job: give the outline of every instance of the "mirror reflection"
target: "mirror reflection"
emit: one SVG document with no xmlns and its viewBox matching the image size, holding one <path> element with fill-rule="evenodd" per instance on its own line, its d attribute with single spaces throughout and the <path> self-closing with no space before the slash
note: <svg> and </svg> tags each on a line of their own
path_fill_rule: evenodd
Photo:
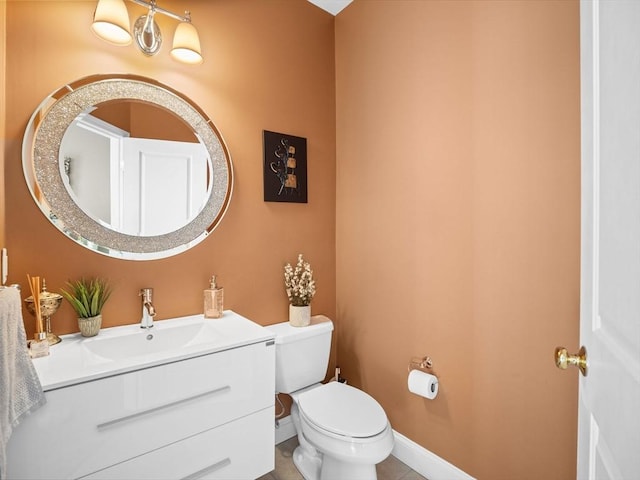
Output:
<svg viewBox="0 0 640 480">
<path fill-rule="evenodd" d="M 139 236 L 161 235 L 178 229 L 188 224 L 202 209 L 209 193 L 211 164 L 206 148 L 183 121 L 167 110 L 144 102 L 114 101 L 92 107 L 78 116 L 67 129 L 61 141 L 59 160 L 62 180 L 75 203 L 93 219 L 118 232 Z"/>
</svg>

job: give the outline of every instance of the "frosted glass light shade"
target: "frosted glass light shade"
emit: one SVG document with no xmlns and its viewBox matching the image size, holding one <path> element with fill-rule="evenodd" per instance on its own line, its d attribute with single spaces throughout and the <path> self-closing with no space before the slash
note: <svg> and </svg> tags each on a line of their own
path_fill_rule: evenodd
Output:
<svg viewBox="0 0 640 480">
<path fill-rule="evenodd" d="M 202 63 L 203 59 L 201 52 L 199 37 L 196 29 L 191 23 L 185 22 L 181 22 L 176 29 L 173 40 L 173 46 L 171 52 L 173 58 L 181 62 L 191 64 L 197 64 Z"/>
<path fill-rule="evenodd" d="M 131 44 L 132 38 L 129 28 L 129 15 L 124 0 L 99 0 L 94 15 L 94 20 L 91 27 L 95 34 L 104 40 L 115 45 L 122 46 Z"/>
</svg>

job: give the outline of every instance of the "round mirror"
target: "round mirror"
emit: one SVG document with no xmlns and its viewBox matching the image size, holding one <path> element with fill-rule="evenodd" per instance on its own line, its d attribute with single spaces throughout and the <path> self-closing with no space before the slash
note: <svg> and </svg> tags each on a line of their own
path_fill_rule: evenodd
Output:
<svg viewBox="0 0 640 480">
<path fill-rule="evenodd" d="M 221 135 L 200 108 L 183 95 L 150 79 L 131 75 L 108 76 L 98 75 L 76 81 L 54 92 L 43 101 L 29 121 L 23 143 L 23 171 L 33 198 L 50 221 L 67 236 L 88 249 L 117 258 L 141 260 L 162 258 L 182 252 L 202 241 L 219 223 L 229 204 L 232 187 L 232 169 L 231 160 Z"/>
</svg>

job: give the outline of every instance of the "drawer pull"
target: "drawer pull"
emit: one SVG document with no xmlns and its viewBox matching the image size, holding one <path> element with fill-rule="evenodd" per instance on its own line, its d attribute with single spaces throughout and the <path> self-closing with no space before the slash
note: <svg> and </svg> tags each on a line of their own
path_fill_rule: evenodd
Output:
<svg viewBox="0 0 640 480">
<path fill-rule="evenodd" d="M 227 456 L 227 458 L 223 460 L 204 468 L 185 477 L 181 480 L 196 480 L 201 478 L 210 473 L 212 473 L 225 467 L 231 464 L 231 460 Z"/>
<path fill-rule="evenodd" d="M 128 415 L 111 420 L 97 425 L 97 429 L 100 430 L 106 429 L 121 423 L 140 417 L 156 413 L 165 410 L 190 402 L 201 399 L 208 396 L 225 393 L 231 390 L 231 387 L 228 385 L 223 387 L 218 388 L 172 402 Z"/>
</svg>

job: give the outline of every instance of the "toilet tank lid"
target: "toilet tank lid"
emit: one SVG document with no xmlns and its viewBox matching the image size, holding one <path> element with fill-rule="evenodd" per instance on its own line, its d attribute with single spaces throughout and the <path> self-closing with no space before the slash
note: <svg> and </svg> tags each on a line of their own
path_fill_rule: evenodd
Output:
<svg viewBox="0 0 640 480">
<path fill-rule="evenodd" d="M 311 321 L 310 325 L 303 327 L 295 327 L 286 322 L 264 326 L 276 334 L 275 340 L 276 344 L 280 344 L 287 343 L 327 333 L 333 331 L 333 322 L 327 317 L 323 315 L 316 315 L 311 317 Z"/>
</svg>

